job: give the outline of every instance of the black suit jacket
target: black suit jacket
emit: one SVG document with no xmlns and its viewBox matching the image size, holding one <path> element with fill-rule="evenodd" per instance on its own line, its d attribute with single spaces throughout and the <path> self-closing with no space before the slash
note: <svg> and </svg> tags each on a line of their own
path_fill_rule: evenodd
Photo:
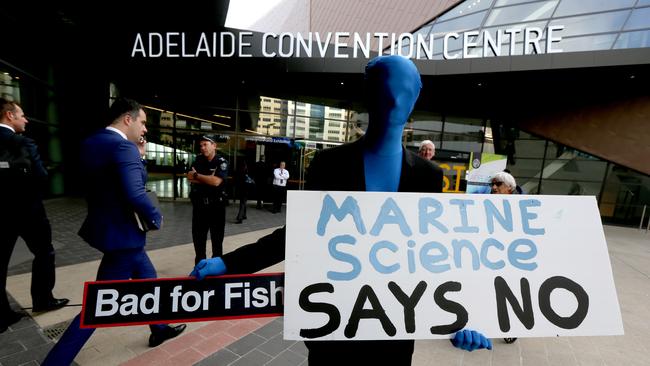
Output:
<svg viewBox="0 0 650 366">
<path fill-rule="evenodd" d="M 12 149 L 23 149 L 28 154 L 31 166 L 27 175 L 15 178 L 10 181 L 4 181 L 0 182 L 0 189 L 2 192 L 2 201 L 9 203 L 13 203 L 20 202 L 24 204 L 28 202 L 41 204 L 43 187 L 47 180 L 48 173 L 42 162 L 36 145 L 33 139 L 17 134 L 5 127 L 0 127 L 0 146 Z"/>
<path fill-rule="evenodd" d="M 309 359 L 310 366 L 340 364 L 371 364 L 410 365 L 415 342 L 411 340 L 396 340 L 394 341 L 310 341 L 304 342 L 310 350 Z M 352 143 L 321 151 L 313 160 L 308 169 L 306 186 L 306 190 L 349 191 L 365 191 L 365 181 L 363 157 L 363 140 L 361 139 Z M 262 238 L 256 243 L 247 245 L 227 254 L 222 257 L 229 273 L 252 273 L 285 260 L 285 226 Z M 403 159 L 398 192 L 442 192 L 443 173 L 441 169 L 433 163 L 422 158 L 416 154 L 403 148 Z"/>
<path fill-rule="evenodd" d="M 315 157 L 308 168 L 306 186 L 306 190 L 331 191 L 365 191 L 365 180 L 362 145 L 364 140 L 360 139 L 355 142 L 320 151 Z M 232 252 L 226 254 L 222 257 L 227 268 L 229 274 L 238 274 L 253 273 L 284 260 L 285 254 L 285 228 L 283 227 L 262 238 L 258 242 L 244 246 Z M 399 192 L 431 192 L 436 193 L 442 191 L 443 175 L 442 170 L 432 162 L 423 159 L 416 154 L 403 148 L 403 157 L 399 188 Z"/>
</svg>

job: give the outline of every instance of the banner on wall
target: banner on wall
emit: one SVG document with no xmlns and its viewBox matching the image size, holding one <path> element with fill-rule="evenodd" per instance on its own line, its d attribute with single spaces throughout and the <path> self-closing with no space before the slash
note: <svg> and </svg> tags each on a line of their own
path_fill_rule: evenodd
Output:
<svg viewBox="0 0 650 366">
<path fill-rule="evenodd" d="M 471 153 L 470 158 L 470 165 L 467 174 L 467 186 L 466 193 L 491 193 L 490 180 L 496 173 L 504 171 L 506 168 L 508 156 L 490 153 Z"/>
<path fill-rule="evenodd" d="M 623 327 L 605 239 L 595 198 L 591 196 L 555 196 L 428 194 L 411 193 L 289 191 L 288 197 L 285 272 L 286 285 L 284 329 L 285 339 L 303 340 L 444 339 L 462 328 L 476 329 L 489 337 L 542 337 L 623 334 Z"/>
</svg>

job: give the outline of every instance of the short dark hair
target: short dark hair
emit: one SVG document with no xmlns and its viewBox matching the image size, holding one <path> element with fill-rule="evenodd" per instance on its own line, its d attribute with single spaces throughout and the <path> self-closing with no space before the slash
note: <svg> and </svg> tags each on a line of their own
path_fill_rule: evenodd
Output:
<svg viewBox="0 0 650 366">
<path fill-rule="evenodd" d="M 133 119 L 137 118 L 142 107 L 139 103 L 134 100 L 120 97 L 115 100 L 109 109 L 108 116 L 108 123 L 111 124 L 121 117 L 126 114 L 130 114 Z"/>
<path fill-rule="evenodd" d="M 19 106 L 20 105 L 16 102 L 12 101 L 5 98 L 0 97 L 0 116 L 4 116 L 5 113 L 11 111 L 11 112 L 15 111 L 17 106 Z"/>
</svg>

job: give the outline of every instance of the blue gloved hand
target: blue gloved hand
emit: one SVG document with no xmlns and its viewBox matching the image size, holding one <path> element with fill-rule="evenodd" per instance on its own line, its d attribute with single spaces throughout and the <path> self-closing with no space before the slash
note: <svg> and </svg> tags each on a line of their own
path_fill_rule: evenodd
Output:
<svg viewBox="0 0 650 366">
<path fill-rule="evenodd" d="M 458 332 L 455 335 L 451 340 L 451 343 L 456 347 L 470 352 L 477 349 L 485 349 L 492 350 L 492 344 L 491 340 L 487 338 L 482 334 L 476 331 L 470 330 L 465 329 Z"/>
<path fill-rule="evenodd" d="M 226 272 L 226 267 L 223 261 L 220 257 L 217 257 L 209 259 L 203 259 L 197 264 L 189 275 L 195 277 L 199 280 L 203 279 L 207 276 L 215 276 L 223 274 Z"/>
</svg>

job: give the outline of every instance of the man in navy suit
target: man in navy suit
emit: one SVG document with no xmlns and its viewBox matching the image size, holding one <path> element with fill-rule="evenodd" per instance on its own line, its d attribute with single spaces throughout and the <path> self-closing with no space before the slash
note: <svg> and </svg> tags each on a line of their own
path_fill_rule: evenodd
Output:
<svg viewBox="0 0 650 366">
<path fill-rule="evenodd" d="M 4 332 L 12 324 L 20 320 L 24 313 L 14 311 L 10 308 L 5 288 L 9 262 L 18 237 L 22 237 L 33 255 L 31 293 L 33 305 L 33 312 L 49 311 L 63 307 L 70 300 L 53 298 L 52 292 L 55 282 L 55 256 L 51 238 L 51 228 L 42 201 L 42 185 L 47 182 L 47 172 L 42 163 L 34 141 L 21 135 L 25 130 L 28 122 L 22 109 L 17 103 L 0 98 L 0 151 L 8 159 L 0 161 L 0 244 L 0 333 Z"/>
<path fill-rule="evenodd" d="M 159 229 L 162 223 L 162 215 L 147 196 L 145 191 L 146 173 L 143 160 L 145 142 L 144 135 L 147 131 L 145 112 L 137 102 L 119 97 L 112 105 L 109 112 L 110 125 L 87 139 L 82 146 L 81 164 L 86 176 L 88 213 L 79 233 L 84 240 L 104 254 L 98 270 L 97 280 L 116 280 L 156 278 L 156 272 L 145 250 L 146 233 L 139 228 L 135 216 L 136 212 L 151 228 Z M 46 358 L 43 365 L 67 365 L 71 363 L 93 332 L 93 329 L 79 329 L 79 314 Z M 149 339 L 149 346 L 154 347 L 168 339 L 178 336 L 185 328 L 185 324 L 176 326 L 160 325 L 151 325 L 151 335 Z"/>
</svg>

